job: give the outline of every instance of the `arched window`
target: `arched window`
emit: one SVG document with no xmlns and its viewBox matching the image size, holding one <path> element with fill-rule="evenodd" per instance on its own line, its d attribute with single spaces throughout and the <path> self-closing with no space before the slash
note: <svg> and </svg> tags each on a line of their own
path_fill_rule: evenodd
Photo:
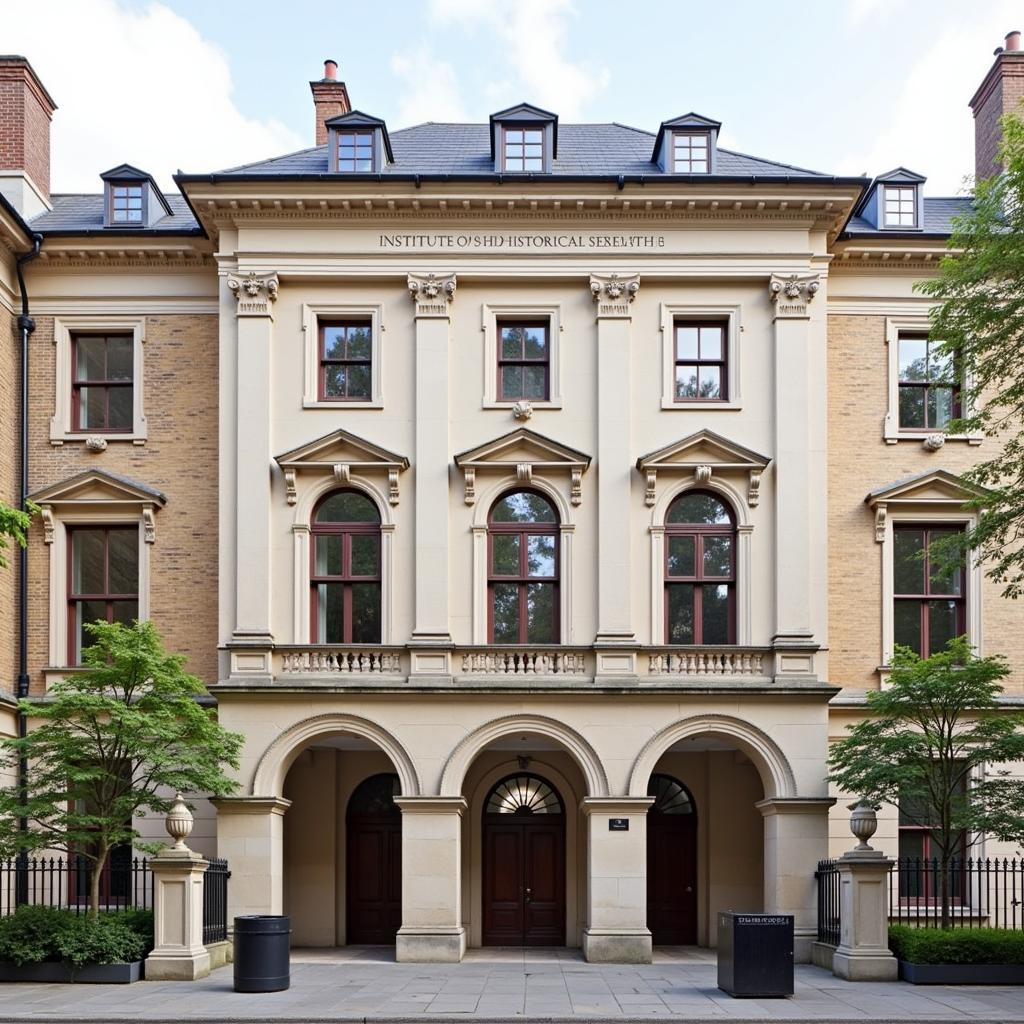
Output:
<svg viewBox="0 0 1024 1024">
<path fill-rule="evenodd" d="M 655 773 L 650 776 L 647 791 L 647 795 L 654 798 L 654 802 L 649 811 L 652 814 L 679 815 L 691 815 L 695 813 L 694 803 L 688 790 L 676 779 L 667 775 Z"/>
<path fill-rule="evenodd" d="M 527 774 L 518 774 L 504 779 L 494 786 L 487 798 L 484 809 L 484 814 L 537 815 L 560 815 L 564 813 L 563 805 L 557 791 L 545 780 L 538 776 Z"/>
<path fill-rule="evenodd" d="M 311 556 L 311 641 L 315 643 L 357 644 L 381 643 L 381 529 L 379 512 L 373 501 L 360 491 L 344 490 L 330 493 L 319 502 L 313 514 Z"/>
<path fill-rule="evenodd" d="M 350 798 L 347 811 L 349 816 L 368 815 L 400 815 L 400 810 L 393 799 L 401 794 L 399 775 L 392 773 L 381 773 L 366 778 L 355 788 Z"/>
<path fill-rule="evenodd" d="M 546 498 L 533 491 L 519 491 L 504 495 L 492 506 L 488 528 L 488 612 L 490 642 L 498 644 L 542 644 L 558 642 L 560 633 L 558 588 L 559 584 L 558 515 Z"/>
<path fill-rule="evenodd" d="M 724 501 L 711 493 L 700 491 L 687 491 L 673 501 L 666 516 L 665 577 L 665 634 L 667 644 L 696 645 L 722 645 L 735 643 L 736 528 L 733 512 Z"/>
</svg>

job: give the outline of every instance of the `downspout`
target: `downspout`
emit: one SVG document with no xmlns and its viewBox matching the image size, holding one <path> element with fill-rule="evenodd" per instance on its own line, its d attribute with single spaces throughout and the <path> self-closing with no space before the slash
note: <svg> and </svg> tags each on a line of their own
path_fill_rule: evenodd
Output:
<svg viewBox="0 0 1024 1024">
<path fill-rule="evenodd" d="M 20 457 L 20 508 L 27 512 L 29 488 L 29 341 L 36 325 L 30 314 L 29 298 L 23 272 L 24 265 L 38 257 L 44 237 L 37 233 L 32 236 L 32 249 L 16 259 L 16 270 L 22 307 L 17 323 L 21 334 Z M 27 698 L 29 691 L 28 656 L 28 548 L 21 548 L 19 562 L 19 663 L 17 681 L 17 698 Z M 27 852 L 23 851 L 19 854 L 15 900 L 17 906 L 28 901 L 28 889 Z M 20 755 L 18 767 L 18 781 L 20 798 L 23 808 L 27 802 L 28 766 L 26 756 Z M 27 715 L 19 709 L 18 720 L 19 738 L 27 737 Z M 27 815 L 19 817 L 19 831 L 23 833 L 28 831 Z"/>
</svg>

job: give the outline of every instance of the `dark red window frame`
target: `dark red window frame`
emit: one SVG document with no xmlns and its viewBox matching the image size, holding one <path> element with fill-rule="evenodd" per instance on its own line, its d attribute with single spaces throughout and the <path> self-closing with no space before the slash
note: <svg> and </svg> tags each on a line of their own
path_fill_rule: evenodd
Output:
<svg viewBox="0 0 1024 1024">
<path fill-rule="evenodd" d="M 494 507 L 514 493 L 527 493 L 535 495 L 551 508 L 555 518 L 554 522 L 494 522 L 493 508 L 488 520 L 487 557 L 488 583 L 487 605 L 488 613 L 488 640 L 494 644 L 494 584 L 511 584 L 516 586 L 518 591 L 518 644 L 524 645 L 532 643 L 528 638 L 528 588 L 531 583 L 540 583 L 552 586 L 552 643 L 559 643 L 561 634 L 560 609 L 560 526 L 555 508 L 547 496 L 528 488 L 520 488 L 502 495 L 494 502 Z M 528 537 L 541 535 L 554 537 L 554 574 L 550 576 L 530 576 L 528 570 Z M 513 575 L 499 575 L 494 572 L 493 541 L 496 535 L 517 535 L 519 539 L 519 571 Z"/>
<path fill-rule="evenodd" d="M 368 402 L 373 400 L 373 321 L 365 318 L 354 318 L 341 320 L 325 320 L 318 323 L 318 400 L 326 402 Z M 346 332 L 346 354 L 348 347 L 348 329 L 363 329 L 368 332 L 370 339 L 370 354 L 367 358 L 335 357 L 328 357 L 326 353 L 326 331 L 331 328 L 336 329 L 344 328 Z M 348 395 L 348 380 L 346 377 L 346 395 L 328 395 L 326 386 L 327 368 L 331 366 L 366 366 L 369 380 L 369 388 L 366 394 Z"/>
<path fill-rule="evenodd" d="M 71 336 L 71 432 L 80 433 L 100 432 L 105 433 L 131 433 L 134 428 L 134 386 L 135 382 L 134 335 L 121 332 L 101 333 L 91 332 L 75 332 Z M 109 342 L 112 338 L 129 341 L 132 348 L 132 376 L 126 379 L 110 378 L 105 374 L 103 379 L 78 380 L 78 352 L 79 342 L 87 338 L 105 338 L 105 370 L 107 365 Z M 81 407 L 81 392 L 83 388 L 103 390 L 105 394 L 104 407 L 105 414 L 103 424 L 93 424 L 83 427 L 79 426 Z M 132 402 L 132 410 L 129 424 L 124 427 L 110 427 L 110 391 L 116 388 L 126 388 L 131 392 Z"/>
<path fill-rule="evenodd" d="M 325 494 L 317 504 L 311 522 L 310 565 L 310 643 L 328 643 L 318 636 L 318 585 L 323 584 L 334 584 L 342 586 L 342 644 L 352 644 L 352 585 L 377 583 L 378 607 L 382 599 L 382 586 L 381 563 L 382 531 L 379 519 L 374 522 L 339 522 L 323 523 L 317 522 L 317 511 L 329 498 L 346 491 L 356 494 L 367 500 L 371 500 L 364 492 L 345 488 Z M 371 535 L 377 537 L 377 572 L 371 575 L 360 575 L 352 573 L 352 536 Z M 317 574 L 317 537 L 340 536 L 342 540 L 342 571 L 339 575 Z M 380 636 L 372 643 L 380 643 Z"/>
<path fill-rule="evenodd" d="M 951 416 L 955 419 L 962 415 L 962 405 L 959 367 L 953 366 L 954 379 L 952 383 L 929 378 L 922 380 L 905 379 L 900 368 L 900 356 L 899 347 L 903 341 L 926 341 L 926 358 L 930 367 L 931 346 L 941 344 L 924 332 L 911 332 L 901 331 L 897 338 L 897 370 L 898 376 L 897 413 L 898 427 L 900 431 L 919 432 L 923 430 L 942 431 L 946 429 L 946 425 L 929 424 L 929 402 L 930 392 L 934 390 L 951 390 Z M 903 423 L 902 406 L 902 395 L 904 391 L 914 389 L 923 391 L 924 425 L 909 425 Z"/>
<path fill-rule="evenodd" d="M 550 401 L 551 371 L 551 328 L 549 319 L 513 318 L 501 318 L 496 322 L 497 334 L 497 399 L 502 402 L 529 401 Z M 504 331 L 510 328 L 525 328 L 535 330 L 543 330 L 545 341 L 545 355 L 543 359 L 531 359 L 526 356 L 525 340 L 520 358 L 511 359 L 504 357 Z M 524 394 L 506 394 L 504 387 L 504 371 L 506 367 L 542 367 L 544 371 L 544 391 L 542 396 L 528 396 Z"/>
<path fill-rule="evenodd" d="M 729 401 L 728 371 L 729 367 L 729 322 L 721 320 L 700 320 L 678 319 L 673 322 L 672 344 L 673 348 L 673 401 L 682 404 L 718 403 Z M 698 391 L 700 386 L 700 372 L 702 367 L 717 367 L 719 371 L 719 396 L 710 398 L 695 396 L 678 396 L 677 391 L 678 369 L 682 366 L 693 366 L 697 368 Z M 721 332 L 720 358 L 704 358 L 701 353 L 699 332 L 701 328 L 718 328 Z M 696 358 L 680 357 L 678 349 L 678 332 L 680 328 L 698 328 L 698 351 Z"/>
<path fill-rule="evenodd" d="M 672 588 L 690 587 L 693 592 L 693 643 L 680 646 L 706 646 L 703 636 L 703 586 L 708 585 L 726 585 L 728 589 L 727 606 L 727 638 L 723 646 L 734 645 L 736 641 L 736 606 L 737 532 L 734 512 L 722 497 L 712 492 L 689 490 L 679 495 L 672 503 L 691 495 L 705 495 L 720 503 L 726 510 L 730 518 L 729 524 L 713 524 L 665 523 L 663 569 L 665 593 L 663 626 L 666 645 L 672 644 L 670 615 L 671 609 L 670 592 Z M 730 571 L 727 577 L 704 575 L 704 538 L 730 536 Z M 681 536 L 694 537 L 694 573 L 690 575 L 670 575 L 671 538 Z"/>
</svg>

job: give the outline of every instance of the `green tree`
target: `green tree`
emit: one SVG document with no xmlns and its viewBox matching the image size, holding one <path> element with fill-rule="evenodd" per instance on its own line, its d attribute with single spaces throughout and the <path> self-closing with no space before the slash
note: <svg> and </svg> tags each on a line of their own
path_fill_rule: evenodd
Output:
<svg viewBox="0 0 1024 1024">
<path fill-rule="evenodd" d="M 86 669 L 53 685 L 45 697 L 20 701 L 20 707 L 34 722 L 26 738 L 0 739 L 0 767 L 13 767 L 21 755 L 31 764 L 23 803 L 17 786 L 0 790 L 0 853 L 56 848 L 79 854 L 91 862 L 89 913 L 98 914 L 100 875 L 112 849 L 127 844 L 155 853 L 160 844 L 143 841 L 132 823 L 134 817 L 168 812 L 175 792 L 228 795 L 238 784 L 224 773 L 225 766 L 238 767 L 243 738 L 222 728 L 214 710 L 195 699 L 207 691 L 200 680 L 184 671 L 184 657 L 167 653 L 156 629 L 150 622 L 123 624 L 99 622 L 87 626 L 93 642 L 82 654 Z M 30 821 L 28 831 L 20 831 L 16 825 L 22 816 Z"/>
<path fill-rule="evenodd" d="M 23 511 L 0 502 L 0 568 L 7 568 L 8 562 L 5 553 L 9 546 L 8 538 L 12 538 L 19 547 L 25 548 L 27 544 L 28 534 L 32 517 L 37 507 L 29 503 L 27 511 Z"/>
<path fill-rule="evenodd" d="M 898 646 L 893 657 L 889 687 L 867 694 L 868 717 L 848 727 L 848 734 L 831 748 L 829 780 L 844 791 L 876 806 L 885 803 L 896 805 L 915 824 L 928 828 L 938 849 L 942 927 L 949 927 L 950 859 L 964 856 L 963 837 L 979 832 L 1007 842 L 1024 842 L 1024 778 L 1014 778 L 1007 766 L 1024 760 L 1024 714 L 1007 712 L 999 703 L 1000 681 L 1010 672 L 1002 656 L 977 657 L 966 638 L 951 639 L 945 650 L 923 659 L 909 648 Z"/>
<path fill-rule="evenodd" d="M 1004 173 L 977 183 L 971 211 L 955 219 L 948 254 L 941 260 L 937 277 L 917 283 L 918 290 L 939 302 L 931 316 L 931 335 L 942 340 L 943 355 L 952 358 L 961 378 L 962 415 L 948 426 L 952 433 L 983 433 L 997 443 L 991 456 L 963 474 L 965 480 L 987 490 L 968 504 L 978 512 L 977 524 L 941 551 L 952 561 L 970 547 L 986 565 L 986 574 L 1004 587 L 1004 596 L 1018 598 L 1024 586 L 1024 470 L 1024 297 L 1024 120 L 1010 113 L 1001 119 L 1003 139 L 1000 152 Z"/>
</svg>

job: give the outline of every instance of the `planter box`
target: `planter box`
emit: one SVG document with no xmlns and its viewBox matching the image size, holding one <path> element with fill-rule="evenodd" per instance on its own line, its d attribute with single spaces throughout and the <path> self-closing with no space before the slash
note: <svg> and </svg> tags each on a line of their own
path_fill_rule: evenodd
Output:
<svg viewBox="0 0 1024 1024">
<path fill-rule="evenodd" d="M 1024 964 L 918 964 L 899 960 L 899 978 L 913 984 L 980 985 L 1024 985 Z"/>
<path fill-rule="evenodd" d="M 143 976 L 143 960 L 126 964 L 88 965 L 76 971 L 66 962 L 46 962 L 19 966 L 9 962 L 0 962 L 0 982 L 125 984 L 139 981 Z"/>
</svg>

